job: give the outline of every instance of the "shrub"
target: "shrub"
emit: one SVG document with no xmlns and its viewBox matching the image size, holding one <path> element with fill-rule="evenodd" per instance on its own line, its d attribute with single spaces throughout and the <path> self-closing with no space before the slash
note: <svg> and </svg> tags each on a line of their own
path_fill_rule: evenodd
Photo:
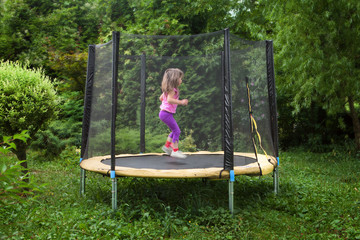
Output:
<svg viewBox="0 0 360 240">
<path fill-rule="evenodd" d="M 28 129 L 28 134 L 32 137 L 37 131 L 45 126 L 55 116 L 57 107 L 57 96 L 53 84 L 47 76 L 43 73 L 42 69 L 29 69 L 29 64 L 21 64 L 18 62 L 0 61 L 0 130 L 3 135 L 13 135 L 23 130 Z M 18 148 L 13 149 L 19 160 L 26 160 L 26 150 L 29 143 L 14 140 Z M 22 165 L 26 168 L 26 163 Z"/>
<path fill-rule="evenodd" d="M 0 142 L 0 153 L 7 154 L 10 150 L 15 149 L 16 149 L 16 144 L 15 146 L 14 140 L 20 140 L 26 142 L 26 141 L 30 136 L 26 133 L 28 132 L 27 130 L 23 130 L 20 134 L 15 134 L 15 135 L 11 137 L 7 136 L 2 136 L 3 140 L 4 141 Z"/>
<path fill-rule="evenodd" d="M 4 163 L 0 163 L 0 205 L 4 206 L 9 204 L 22 203 L 26 201 L 26 198 L 22 198 L 25 196 L 29 197 L 33 195 L 35 191 L 39 191 L 38 187 L 29 181 L 24 181 L 25 177 L 27 179 L 29 178 L 28 174 L 24 175 L 22 174 L 23 168 L 21 165 L 21 161 L 18 161 L 8 166 Z"/>
<path fill-rule="evenodd" d="M 190 152 L 195 152 L 197 151 L 197 147 L 195 143 L 195 141 L 192 135 L 193 134 L 193 130 L 188 131 L 190 132 L 186 131 L 185 132 L 185 137 L 183 141 L 181 143 L 182 146 L 181 147 L 183 151 Z"/>
<path fill-rule="evenodd" d="M 21 161 L 16 162 L 16 163 L 9 166 L 3 161 L 0 164 L 0 206 L 6 206 L 6 208 L 2 208 L 0 212 L 5 211 L 9 208 L 15 204 L 24 203 L 30 198 L 24 198 L 24 196 L 31 197 L 33 196 L 34 192 L 39 191 L 42 187 L 35 184 L 29 181 L 24 181 L 24 179 L 29 179 L 28 174 L 22 175 L 23 168 L 21 165 Z M 4 136 L 2 142 L 0 142 L 0 152 L 5 155 L 9 153 L 9 150 L 16 149 L 16 145 L 14 144 L 14 140 L 26 141 L 29 136 L 24 130 L 22 133 L 14 135 L 13 137 Z"/>
<path fill-rule="evenodd" d="M 48 127 L 44 130 L 40 130 L 35 136 L 33 141 L 31 144 L 31 148 L 35 150 L 42 150 L 46 156 L 57 156 L 68 146 L 75 146 L 79 148 L 81 145 L 82 119 L 83 115 L 83 98 L 80 92 L 68 92 L 61 94 L 60 98 L 59 111 L 58 118 L 50 123 Z"/>
</svg>

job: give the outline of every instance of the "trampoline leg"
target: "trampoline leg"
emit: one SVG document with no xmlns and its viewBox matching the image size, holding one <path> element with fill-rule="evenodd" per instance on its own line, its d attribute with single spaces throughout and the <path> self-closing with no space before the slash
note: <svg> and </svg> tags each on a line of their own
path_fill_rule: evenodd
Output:
<svg viewBox="0 0 360 240">
<path fill-rule="evenodd" d="M 115 176 L 115 171 L 111 171 L 112 187 L 112 208 L 115 212 L 117 209 L 117 180 Z"/>
<path fill-rule="evenodd" d="M 229 209 L 231 214 L 235 213 L 234 212 L 234 183 L 235 179 L 234 172 L 233 170 L 230 170 L 229 188 Z"/>
<path fill-rule="evenodd" d="M 277 194 L 278 194 L 279 190 L 279 171 L 277 166 L 274 170 L 273 180 L 274 188 L 274 193 Z"/>
<path fill-rule="evenodd" d="M 86 172 L 85 170 L 81 168 L 81 172 L 80 187 L 80 195 L 84 195 L 85 193 L 85 184 Z"/>
</svg>

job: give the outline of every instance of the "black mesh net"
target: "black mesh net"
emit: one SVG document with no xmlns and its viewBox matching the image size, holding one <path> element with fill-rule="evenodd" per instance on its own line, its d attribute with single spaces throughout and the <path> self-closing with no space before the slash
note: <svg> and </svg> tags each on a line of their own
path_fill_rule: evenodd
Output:
<svg viewBox="0 0 360 240">
<path fill-rule="evenodd" d="M 231 69 L 232 91 L 232 111 L 233 123 L 234 145 L 234 151 L 241 152 L 255 152 L 252 140 L 252 137 L 256 144 L 256 149 L 262 154 L 269 154 L 275 157 L 274 150 L 274 145 L 272 140 L 270 119 L 268 86 L 267 75 L 266 50 L 266 41 L 245 41 L 231 34 Z M 254 125 L 250 127 L 249 105 L 254 120 L 257 128 L 257 133 Z"/>
<path fill-rule="evenodd" d="M 110 154 L 111 146 L 110 148 L 111 136 L 111 107 L 112 93 L 111 89 L 112 83 L 112 53 L 113 51 L 112 42 L 101 45 L 97 45 L 95 48 L 95 64 L 92 83 L 91 95 L 88 99 L 91 103 L 89 123 L 89 129 L 87 141 L 82 142 L 87 142 L 86 147 L 85 155 L 89 158 L 93 156 L 105 155 Z M 83 139 L 86 134 L 83 133 Z"/>
<path fill-rule="evenodd" d="M 142 124 L 142 95 L 145 101 L 145 115 L 143 124 L 145 135 L 145 152 L 161 152 L 161 147 L 164 143 L 169 132 L 167 126 L 158 119 L 159 112 L 162 76 L 167 68 L 180 68 L 185 74 L 180 90 L 180 99 L 188 98 L 189 102 L 188 106 L 178 106 L 175 118 L 181 130 L 180 141 L 180 149 L 194 151 L 222 151 L 223 147 L 224 77 L 224 30 L 219 32 L 190 36 L 148 36 L 121 34 L 119 45 L 117 92 L 116 139 L 115 150 L 116 154 L 140 152 Z M 238 152 L 254 153 L 253 136 L 258 145 L 260 136 L 262 148 L 257 146 L 259 153 L 265 151 L 270 155 L 274 156 L 274 145 L 271 138 L 269 103 L 266 66 L 266 50 L 265 42 L 249 42 L 230 35 L 230 56 L 234 150 Z M 95 65 L 91 103 L 90 126 L 86 147 L 87 157 L 109 155 L 111 147 L 112 60 L 112 41 L 107 44 L 96 46 Z M 251 96 L 250 100 L 253 118 L 256 122 L 258 133 L 250 131 L 248 88 Z M 141 74 L 145 72 L 145 88 L 142 92 Z M 246 78 L 249 83 L 247 89 Z"/>
</svg>

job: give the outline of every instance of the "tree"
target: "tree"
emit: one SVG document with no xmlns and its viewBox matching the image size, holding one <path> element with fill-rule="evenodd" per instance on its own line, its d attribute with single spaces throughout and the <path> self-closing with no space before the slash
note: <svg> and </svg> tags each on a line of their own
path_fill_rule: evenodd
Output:
<svg viewBox="0 0 360 240">
<path fill-rule="evenodd" d="M 148 0 L 142 1 L 120 0 L 100 0 L 104 25 L 101 30 L 101 39 L 108 40 L 106 38 L 111 30 L 125 31 L 131 33 L 153 35 L 175 35 L 196 34 L 220 30 L 226 27 L 231 19 L 229 12 L 234 1 L 228 0 L 214 1 L 216 0 L 190 1 L 164 0 Z"/>
<path fill-rule="evenodd" d="M 69 1 L 65 0 L 57 1 L 17 0 L 19 1 L 5 1 L 0 6 L 1 13 L 0 16 L 0 59 L 7 60 L 25 62 L 30 62 L 31 67 L 42 67 L 48 76 L 64 81 L 66 89 L 72 91 L 83 91 L 84 85 L 79 82 L 85 78 L 86 67 L 87 49 L 89 44 L 96 43 L 98 38 L 101 19 L 98 14 L 98 5 L 96 0 L 87 0 Z"/>
<path fill-rule="evenodd" d="M 34 19 L 34 15 L 28 7 L 23 1 L 2 1 L 0 7 L 1 11 L 0 18 L 0 59 L 12 60 L 13 61 L 18 59 L 20 53 L 27 50 L 31 46 L 32 42 L 32 36 L 37 30 L 37 26 L 39 23 L 35 17 Z"/>
<path fill-rule="evenodd" d="M 307 0 L 302 1 L 290 0 L 276 0 L 272 1 L 259 1 L 267 9 L 266 16 L 268 21 L 275 24 L 274 45 L 279 50 L 275 55 L 276 66 L 280 88 L 293 96 L 292 104 L 295 108 L 295 112 L 299 112 L 301 108 L 308 107 L 314 102 L 321 105 L 328 114 L 337 114 L 346 112 L 351 116 L 357 149 L 360 149 L 360 125 L 359 121 L 360 97 L 360 49 L 358 45 L 360 38 L 360 2 L 356 0 L 321 0 L 317 1 Z"/>
<path fill-rule="evenodd" d="M 41 69 L 27 69 L 28 65 L 22 65 L 18 62 L 0 61 L 0 134 L 5 135 L 12 136 L 24 130 L 28 130 L 29 137 L 33 137 L 38 130 L 45 127 L 48 122 L 55 117 L 57 106 L 57 96 L 53 85 L 48 77 L 46 77 Z M 26 160 L 26 152 L 29 142 L 17 141 L 15 139 L 16 149 L 12 149 L 19 160 Z M 23 167 L 27 168 L 27 162 L 22 162 Z"/>
</svg>

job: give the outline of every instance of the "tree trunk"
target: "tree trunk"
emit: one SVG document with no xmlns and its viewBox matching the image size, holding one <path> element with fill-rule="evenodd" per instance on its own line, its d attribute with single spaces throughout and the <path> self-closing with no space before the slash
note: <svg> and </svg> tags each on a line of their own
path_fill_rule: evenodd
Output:
<svg viewBox="0 0 360 240">
<path fill-rule="evenodd" d="M 352 97 L 349 97 L 348 100 L 350 108 L 350 114 L 352 119 L 354 132 L 355 136 L 355 142 L 357 150 L 360 150 L 360 123 L 358 114 L 354 106 L 354 102 Z"/>
<path fill-rule="evenodd" d="M 24 167 L 23 172 L 23 173 L 25 177 L 27 173 L 28 175 L 28 168 L 27 164 L 26 151 L 27 147 L 26 143 L 19 141 L 16 144 L 16 150 L 14 152 L 16 155 L 19 161 L 24 161 L 21 164 L 22 167 Z M 24 180 L 25 182 L 29 182 L 29 178 L 27 176 Z"/>
</svg>

